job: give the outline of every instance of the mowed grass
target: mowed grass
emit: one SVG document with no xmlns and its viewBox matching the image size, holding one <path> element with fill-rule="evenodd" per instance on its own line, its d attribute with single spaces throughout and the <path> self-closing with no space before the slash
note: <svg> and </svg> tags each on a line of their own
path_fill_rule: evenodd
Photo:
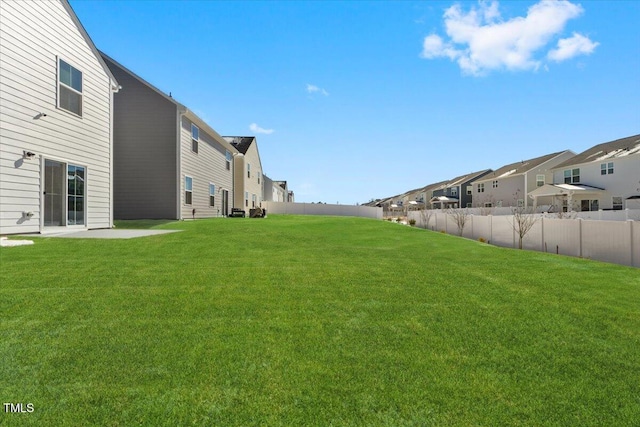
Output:
<svg viewBox="0 0 640 427">
<path fill-rule="evenodd" d="M 0 425 L 67 426 L 164 426 L 207 425 L 266 426 L 476 426 L 480 425 L 567 426 L 637 426 L 640 419 L 640 271 L 633 268 L 540 253 L 503 249 L 451 236 L 380 221 L 356 218 L 275 216 L 264 219 L 217 219 L 159 224 L 153 227 L 184 230 L 178 233 L 127 240 L 87 240 L 35 237 L 35 245 L 0 249 L 0 401 L 33 403 L 34 413 L 0 413 Z"/>
</svg>

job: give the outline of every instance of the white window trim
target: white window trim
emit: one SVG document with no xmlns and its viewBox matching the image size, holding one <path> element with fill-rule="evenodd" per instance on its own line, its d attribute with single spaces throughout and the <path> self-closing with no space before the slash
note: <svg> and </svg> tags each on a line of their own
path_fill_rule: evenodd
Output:
<svg viewBox="0 0 640 427">
<path fill-rule="evenodd" d="M 610 175 L 614 174 L 614 162 L 604 162 L 606 163 L 601 163 L 601 175 Z M 611 167 L 608 166 L 610 165 Z"/>
<path fill-rule="evenodd" d="M 190 206 L 194 205 L 193 204 L 193 177 L 186 175 L 185 174 L 184 187 L 185 195 L 184 204 Z M 187 193 L 191 193 L 191 203 L 187 203 L 187 199 L 186 195 Z M 187 188 L 187 179 L 191 179 L 191 188 L 189 191 Z"/>
<path fill-rule="evenodd" d="M 210 182 L 209 185 L 209 207 L 215 207 L 215 184 Z M 214 198 L 214 202 L 212 205 L 211 202 L 211 197 L 213 197 Z M 213 187 L 213 194 L 212 191 L 212 185 Z"/>
<path fill-rule="evenodd" d="M 196 125 L 192 123 L 191 126 L 191 137 L 192 143 L 191 150 L 192 152 L 197 154 L 199 150 L 199 140 L 200 142 L 199 136 L 200 130 Z M 194 129 L 196 130 L 197 136 L 198 137 L 194 137 Z M 194 151 L 194 145 L 196 149 Z"/>
<path fill-rule="evenodd" d="M 57 69 L 56 82 L 56 93 L 57 97 L 56 102 L 56 107 L 61 110 L 80 118 L 84 117 L 82 114 L 84 110 L 84 72 L 69 61 L 57 55 L 57 64 L 56 71 Z M 60 66 L 61 60 L 81 73 L 82 79 L 81 83 L 83 91 L 80 92 L 73 88 L 62 82 L 60 78 L 61 77 Z M 70 90 L 75 93 L 80 95 L 80 114 L 78 114 L 65 108 L 60 105 L 60 100 L 61 96 L 60 89 L 60 85 L 64 85 L 64 87 Z"/>
</svg>

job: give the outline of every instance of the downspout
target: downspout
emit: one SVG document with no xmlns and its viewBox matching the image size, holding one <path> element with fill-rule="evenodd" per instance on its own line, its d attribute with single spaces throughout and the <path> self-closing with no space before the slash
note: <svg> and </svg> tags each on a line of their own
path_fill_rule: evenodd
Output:
<svg viewBox="0 0 640 427">
<path fill-rule="evenodd" d="M 109 201 L 109 228 L 114 228 L 114 119 L 114 107 L 115 93 L 117 93 L 123 88 L 120 85 L 112 84 L 110 88 L 110 128 L 109 132 L 110 146 L 109 150 L 110 164 L 109 169 L 110 173 L 109 182 L 110 192 Z"/>
<path fill-rule="evenodd" d="M 524 193 L 523 197 L 524 201 L 524 205 L 525 211 L 528 207 L 528 172 L 525 172 L 524 177 Z"/>
<path fill-rule="evenodd" d="M 181 184 L 182 180 L 181 173 L 181 126 L 182 118 L 185 114 L 187 112 L 186 108 L 180 108 L 180 106 L 176 105 L 177 116 L 176 127 L 176 217 L 178 220 L 182 220 L 182 213 L 181 209 L 182 205 L 182 197 Z"/>
<path fill-rule="evenodd" d="M 236 153 L 232 153 L 231 163 L 232 183 L 232 192 L 231 197 L 232 205 L 232 209 L 236 207 L 235 204 L 236 189 L 235 184 L 235 157 Z"/>
</svg>

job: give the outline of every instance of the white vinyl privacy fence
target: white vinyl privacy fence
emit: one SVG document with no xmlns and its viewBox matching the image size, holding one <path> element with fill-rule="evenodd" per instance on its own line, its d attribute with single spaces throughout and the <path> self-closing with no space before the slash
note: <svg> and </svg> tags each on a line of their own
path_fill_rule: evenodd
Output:
<svg viewBox="0 0 640 427">
<path fill-rule="evenodd" d="M 536 214 L 537 220 L 523 239 L 523 249 L 533 250 L 591 259 L 631 266 L 640 267 L 640 222 L 631 220 L 619 221 L 551 218 Z M 461 237 L 477 240 L 481 238 L 491 244 L 504 247 L 518 248 L 519 237 L 513 226 L 513 215 L 487 216 L 468 215 Z M 432 211 L 428 219 L 418 211 L 409 213 L 409 219 L 414 219 L 417 226 L 436 231 L 444 231 L 449 234 L 459 235 L 459 229 L 452 215 L 438 211 Z"/>
<path fill-rule="evenodd" d="M 382 219 L 382 208 L 378 207 L 361 206 L 313 203 L 295 203 L 273 202 L 262 202 L 262 206 L 267 210 L 267 214 L 281 214 L 304 215 L 324 215 L 347 216 L 354 216 L 378 219 Z"/>
</svg>

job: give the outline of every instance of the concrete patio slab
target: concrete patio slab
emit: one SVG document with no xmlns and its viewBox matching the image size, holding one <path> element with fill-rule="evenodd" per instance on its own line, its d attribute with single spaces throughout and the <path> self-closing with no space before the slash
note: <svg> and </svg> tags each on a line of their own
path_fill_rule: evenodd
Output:
<svg viewBox="0 0 640 427">
<path fill-rule="evenodd" d="M 58 233 L 49 233 L 41 235 L 43 237 L 74 238 L 99 239 L 127 239 L 150 236 L 155 235 L 166 234 L 180 231 L 182 230 L 147 230 L 125 229 L 98 229 L 94 230 L 69 231 Z"/>
</svg>

